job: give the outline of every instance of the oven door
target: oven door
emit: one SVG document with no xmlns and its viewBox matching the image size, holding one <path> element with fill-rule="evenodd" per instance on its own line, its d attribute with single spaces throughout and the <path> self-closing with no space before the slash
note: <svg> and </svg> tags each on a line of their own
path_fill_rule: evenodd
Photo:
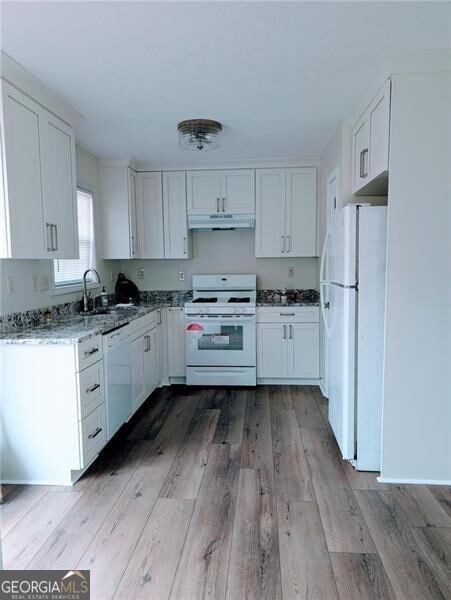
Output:
<svg viewBox="0 0 451 600">
<path fill-rule="evenodd" d="M 220 315 L 185 315 L 186 366 L 256 366 L 256 334 L 255 315 L 232 315 L 228 316 Z"/>
</svg>

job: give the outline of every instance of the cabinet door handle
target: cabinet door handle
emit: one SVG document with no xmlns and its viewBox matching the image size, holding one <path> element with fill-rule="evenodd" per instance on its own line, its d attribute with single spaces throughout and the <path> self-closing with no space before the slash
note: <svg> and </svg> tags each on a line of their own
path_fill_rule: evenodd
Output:
<svg viewBox="0 0 451 600">
<path fill-rule="evenodd" d="M 184 253 L 186 256 L 187 252 L 187 237 L 185 236 L 183 237 L 184 247 Z"/>
<path fill-rule="evenodd" d="M 220 211 L 220 199 L 218 196 L 217 201 L 217 213 L 221 212 Z"/>
<path fill-rule="evenodd" d="M 95 431 L 91 434 L 88 435 L 88 439 L 92 439 L 96 437 L 102 430 L 102 428 L 98 427 L 97 427 Z"/>
<path fill-rule="evenodd" d="M 222 211 L 224 214 L 225 210 L 225 197 L 223 197 L 222 200 Z"/>
<path fill-rule="evenodd" d="M 291 252 L 292 248 L 292 240 L 291 235 L 289 235 L 287 236 L 288 244 L 288 248 L 287 253 Z"/>
<path fill-rule="evenodd" d="M 144 336 L 144 338 L 146 341 L 146 346 L 144 352 L 149 352 L 151 349 L 150 337 L 151 336 L 148 335 Z"/>
<path fill-rule="evenodd" d="M 93 347 L 91 350 L 83 352 L 85 357 L 90 356 L 99 351 L 99 348 L 97 347 Z"/>
<path fill-rule="evenodd" d="M 294 318 L 295 314 L 295 313 L 279 313 L 281 317 L 282 316 L 293 316 Z"/>
<path fill-rule="evenodd" d="M 287 327 L 285 323 L 283 326 L 283 339 L 286 340 L 287 338 L 287 332 L 286 327 Z"/>
<path fill-rule="evenodd" d="M 46 227 L 46 235 L 47 251 L 49 252 L 53 250 L 52 245 L 52 233 L 51 224 L 47 222 L 45 225 Z"/>
<path fill-rule="evenodd" d="M 289 339 L 292 340 L 293 338 L 293 327 L 290 323 L 289 328 Z"/>
<path fill-rule="evenodd" d="M 53 238 L 53 234 L 52 237 L 52 243 L 53 241 L 54 238 L 55 242 L 53 248 L 54 252 L 58 250 L 58 233 L 57 226 L 56 224 L 52 224 L 52 231 L 54 230 L 55 233 L 55 237 Z"/>
<path fill-rule="evenodd" d="M 368 172 L 365 168 L 366 158 L 368 155 L 368 148 L 364 148 L 360 153 L 360 178 L 365 178 L 368 176 Z"/>
<path fill-rule="evenodd" d="M 285 253 L 285 236 L 282 235 L 281 238 L 281 253 Z"/>
<path fill-rule="evenodd" d="M 95 383 L 91 388 L 87 388 L 86 391 L 86 393 L 91 393 L 100 388 L 100 384 L 99 383 Z"/>
</svg>

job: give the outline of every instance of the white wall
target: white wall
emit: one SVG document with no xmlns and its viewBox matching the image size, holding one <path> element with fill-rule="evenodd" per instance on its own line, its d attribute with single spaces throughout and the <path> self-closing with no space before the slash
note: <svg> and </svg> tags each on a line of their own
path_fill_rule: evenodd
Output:
<svg viewBox="0 0 451 600">
<path fill-rule="evenodd" d="M 0 300 L 0 314 L 4 314 L 37 308 L 47 307 L 57 304 L 71 301 L 80 297 L 80 292 L 61 295 L 52 295 L 51 290 L 32 292 L 32 276 L 37 275 L 40 281 L 41 275 L 50 275 L 52 267 L 52 260 L 16 260 L 6 259 L 0 261 L 0 277 L 1 281 Z M 78 146 L 76 150 L 77 172 L 78 184 L 86 187 L 94 192 L 94 198 L 98 188 L 98 169 L 96 157 Z M 111 269 L 117 275 L 119 263 L 112 261 L 98 261 L 99 271 L 102 281 L 108 289 L 112 289 L 111 276 Z M 16 293 L 8 296 L 6 282 L 9 275 L 15 277 Z"/>
<path fill-rule="evenodd" d="M 257 288 L 280 288 L 287 284 L 289 267 L 295 267 L 294 287 L 317 289 L 317 278 L 318 258 L 277 258 L 255 259 L 255 236 L 253 230 L 236 230 L 234 231 L 192 231 L 193 251 L 191 260 L 125 260 L 121 262 L 121 270 L 142 289 L 155 290 L 159 289 L 166 290 L 191 289 L 192 285 L 191 279 L 193 274 L 224 273 L 257 273 Z M 177 279 L 179 270 L 185 271 L 186 279 L 183 283 Z M 146 275 L 144 279 L 138 279 L 138 270 L 141 266 L 145 271 Z"/>
<path fill-rule="evenodd" d="M 392 107 L 388 222 L 386 319 L 382 453 L 382 475 L 383 479 L 451 482 L 451 353 L 450 349 L 451 313 L 451 73 L 396 74 L 392 79 Z"/>
</svg>

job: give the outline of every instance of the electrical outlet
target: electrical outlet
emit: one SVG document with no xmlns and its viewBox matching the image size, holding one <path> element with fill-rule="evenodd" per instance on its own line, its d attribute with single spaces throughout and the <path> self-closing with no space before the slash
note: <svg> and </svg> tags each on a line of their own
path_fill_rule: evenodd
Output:
<svg viewBox="0 0 451 600">
<path fill-rule="evenodd" d="M 138 271 L 138 278 L 143 279 L 145 278 L 145 272 L 144 268 L 139 268 Z"/>
<path fill-rule="evenodd" d="M 13 276 L 8 276 L 7 279 L 7 291 L 8 295 L 12 295 L 15 294 L 16 290 L 16 286 L 15 277 Z"/>
<path fill-rule="evenodd" d="M 181 270 L 180 272 L 179 270 L 178 277 L 179 281 L 185 281 L 185 271 Z"/>
<path fill-rule="evenodd" d="M 41 275 L 40 284 L 40 291 L 48 291 L 50 288 L 50 276 L 47 274 L 43 274 Z"/>
<path fill-rule="evenodd" d="M 294 277 L 295 273 L 295 267 L 289 267 L 288 275 L 291 277 Z"/>
<path fill-rule="evenodd" d="M 38 275 L 34 274 L 32 276 L 32 291 L 35 292 L 39 292 L 39 279 Z"/>
</svg>

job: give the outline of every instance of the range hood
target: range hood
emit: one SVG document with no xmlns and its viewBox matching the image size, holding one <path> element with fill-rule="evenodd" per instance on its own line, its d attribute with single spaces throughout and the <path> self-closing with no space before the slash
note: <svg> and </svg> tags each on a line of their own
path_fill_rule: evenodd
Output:
<svg viewBox="0 0 451 600">
<path fill-rule="evenodd" d="M 188 229 L 201 230 L 235 229 L 254 228 L 255 226 L 255 216 L 252 214 L 240 214 L 236 215 L 232 214 L 207 214 L 205 215 L 192 215 L 188 216 Z"/>
</svg>

